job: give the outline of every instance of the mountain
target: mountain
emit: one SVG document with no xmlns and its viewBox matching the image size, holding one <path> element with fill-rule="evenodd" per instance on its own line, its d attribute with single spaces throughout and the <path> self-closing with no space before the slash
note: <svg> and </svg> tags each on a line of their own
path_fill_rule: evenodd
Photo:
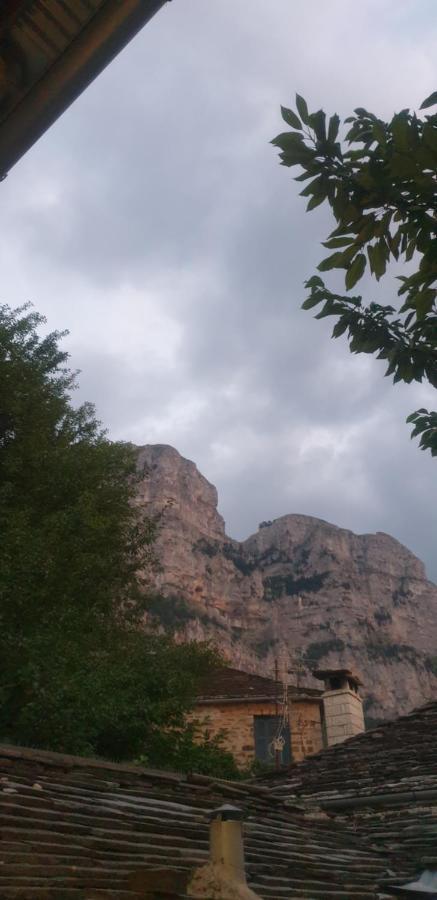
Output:
<svg viewBox="0 0 437 900">
<path fill-rule="evenodd" d="M 293 513 L 261 524 L 257 533 L 239 543 L 226 535 L 224 522 L 217 510 L 217 492 L 192 463 L 167 445 L 148 445 L 138 449 L 138 463 L 142 476 L 137 500 L 152 513 L 162 513 L 157 549 L 162 571 L 155 578 L 163 599 L 153 600 L 151 615 L 165 627 L 174 627 L 178 639 L 212 639 L 234 666 L 272 676 L 276 660 L 286 658 L 301 684 L 320 686 L 311 676 L 311 668 L 349 665 L 362 679 L 368 722 L 403 713 L 437 694 L 437 587 L 426 579 L 424 565 L 407 548 L 385 533 L 359 535 L 313 517 Z"/>
</svg>

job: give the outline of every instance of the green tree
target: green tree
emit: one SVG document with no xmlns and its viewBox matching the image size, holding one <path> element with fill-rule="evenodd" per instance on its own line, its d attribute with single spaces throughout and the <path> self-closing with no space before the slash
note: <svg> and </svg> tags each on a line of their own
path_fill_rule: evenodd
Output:
<svg viewBox="0 0 437 900">
<path fill-rule="evenodd" d="M 148 601 L 148 583 L 154 563 L 153 545 L 156 523 L 146 518 L 134 500 L 138 474 L 134 447 L 107 440 L 89 403 L 74 407 L 71 398 L 77 376 L 67 368 L 68 355 L 59 348 L 60 333 L 38 336 L 43 318 L 27 307 L 14 310 L 2 305 L 0 314 L 0 733 L 2 739 L 61 751 L 104 756 L 115 759 L 132 759 L 145 752 L 151 765 L 185 767 L 198 755 L 191 726 L 185 724 L 185 715 L 192 706 L 198 682 L 218 660 L 209 647 L 193 644 L 178 647 L 170 637 L 148 634 L 140 627 Z M 221 750 L 205 741 L 204 753 L 218 764 Z"/>
<path fill-rule="evenodd" d="M 305 284 L 310 292 L 302 307 L 306 310 L 324 304 L 315 317 L 336 316 L 333 338 L 347 333 L 351 352 L 375 354 L 388 362 L 386 375 L 392 375 L 394 381 L 412 382 L 426 379 L 437 388 L 437 114 L 418 116 L 405 108 L 387 123 L 361 107 L 344 121 L 349 126 L 344 140 L 339 139 L 340 119 L 335 113 L 327 122 L 323 109 L 310 114 L 306 101 L 296 94 L 296 111 L 282 107 L 282 115 L 290 130 L 281 133 L 272 142 L 280 151 L 281 164 L 288 167 L 299 166 L 302 170 L 295 180 L 309 182 L 300 194 L 308 199 L 307 210 L 313 210 L 325 201 L 330 205 L 337 224 L 323 245 L 332 252 L 317 265 L 320 272 L 344 269 L 346 290 L 351 291 L 367 270 L 378 280 L 385 275 L 389 260 L 411 262 L 411 266 L 398 276 L 400 283 L 396 305 L 364 304 L 361 296 L 329 291 L 319 274 L 312 277 Z M 407 417 L 414 425 L 412 436 L 421 435 L 420 446 L 437 456 L 437 413 L 422 409 Z M 421 109 L 427 109 L 437 104 L 437 91 L 422 103 Z"/>
</svg>

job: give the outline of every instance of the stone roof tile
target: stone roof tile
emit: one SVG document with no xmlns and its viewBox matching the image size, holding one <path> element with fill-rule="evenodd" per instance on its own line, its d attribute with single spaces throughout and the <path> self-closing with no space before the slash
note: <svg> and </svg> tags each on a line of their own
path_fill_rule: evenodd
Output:
<svg viewBox="0 0 437 900">
<path fill-rule="evenodd" d="M 243 671 L 228 666 L 219 668 L 208 674 L 201 686 L 198 701 L 207 700 L 218 700 L 222 699 L 231 700 L 281 699 L 283 692 L 282 682 L 255 674 Z M 300 688 L 292 685 L 288 687 L 289 693 L 292 697 L 305 699 L 305 698 L 318 700 L 322 695 L 322 690 L 304 687 Z"/>
<path fill-rule="evenodd" d="M 5 900 L 136 900 L 142 895 L 134 887 L 139 872 L 161 870 L 177 875 L 184 884 L 184 874 L 208 860 L 209 813 L 224 802 L 233 802 L 245 811 L 246 868 L 249 884 L 263 899 L 311 897 L 315 900 L 330 898 L 354 900 L 378 897 L 378 886 L 390 877 L 387 854 L 371 847 L 347 829 L 332 823 L 327 817 L 309 816 L 255 784 L 240 782 L 235 784 L 199 776 L 191 777 L 6 746 L 0 747 L 0 821 L 2 840 L 0 847 L 0 897 Z"/>
</svg>

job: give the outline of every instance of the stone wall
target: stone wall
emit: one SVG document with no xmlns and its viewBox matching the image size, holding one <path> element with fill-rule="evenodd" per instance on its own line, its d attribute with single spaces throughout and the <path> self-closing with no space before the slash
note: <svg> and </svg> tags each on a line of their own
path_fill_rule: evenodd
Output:
<svg viewBox="0 0 437 900">
<path fill-rule="evenodd" d="M 222 746 L 234 755 L 238 765 L 243 768 L 249 766 L 255 759 L 254 716 L 266 715 L 271 716 L 277 714 L 274 701 L 256 702 L 238 701 L 221 703 L 197 704 L 192 717 L 205 723 L 205 727 L 213 736 L 223 730 L 227 733 Z M 294 761 L 299 761 L 308 755 L 319 751 L 323 745 L 320 701 L 304 699 L 290 702 L 289 709 L 291 748 Z"/>
<path fill-rule="evenodd" d="M 297 762 L 309 755 L 319 752 L 323 747 L 323 737 L 321 707 L 321 702 L 317 700 L 310 700 L 306 700 L 292 701 L 290 705 L 291 738 L 293 759 Z"/>
<path fill-rule="evenodd" d="M 326 691 L 323 696 L 327 740 L 328 746 L 341 742 L 348 738 L 365 731 L 362 700 L 356 693 L 348 689 L 339 689 L 341 690 Z"/>
</svg>

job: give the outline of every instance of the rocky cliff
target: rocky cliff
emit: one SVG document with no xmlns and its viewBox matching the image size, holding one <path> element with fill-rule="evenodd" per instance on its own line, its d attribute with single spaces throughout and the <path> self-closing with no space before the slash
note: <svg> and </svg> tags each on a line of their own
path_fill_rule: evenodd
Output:
<svg viewBox="0 0 437 900">
<path fill-rule="evenodd" d="M 217 491 L 199 472 L 195 465 L 169 446 L 152 445 L 139 448 L 139 464 L 142 475 L 138 501 L 153 513 L 163 511 L 157 549 L 162 569 L 156 580 L 164 599 L 155 601 L 152 614 L 165 626 L 174 628 L 180 639 L 213 639 L 233 665 L 264 674 L 273 675 L 275 658 L 286 659 L 301 684 L 321 685 L 311 679 L 311 668 L 349 665 L 362 677 L 367 715 L 370 720 L 402 713 L 437 694 L 437 587 L 427 580 L 423 564 L 395 539 L 383 533 L 358 535 L 313 517 L 291 514 L 261 525 L 257 533 L 240 543 L 228 537 L 217 509 Z"/>
</svg>

